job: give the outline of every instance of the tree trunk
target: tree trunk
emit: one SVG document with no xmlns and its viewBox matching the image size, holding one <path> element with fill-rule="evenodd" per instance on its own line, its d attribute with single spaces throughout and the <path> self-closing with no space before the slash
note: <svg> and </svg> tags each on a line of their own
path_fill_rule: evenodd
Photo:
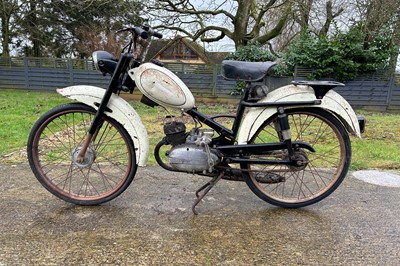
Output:
<svg viewBox="0 0 400 266">
<path fill-rule="evenodd" d="M 302 30 L 303 30 L 307 29 L 309 25 L 310 15 L 311 10 L 314 0 L 303 0 L 305 1 L 300 1 L 298 2 L 299 8 L 299 17 L 297 18 L 298 22 L 299 23 Z"/>
<path fill-rule="evenodd" d="M 333 10 L 333 4 L 331 0 L 330 0 L 326 2 L 326 19 L 324 25 L 320 31 L 319 34 L 321 36 L 325 36 L 329 33 L 328 32 L 333 20 L 343 12 L 344 10 L 343 8 L 339 8 L 337 12 L 334 13 Z"/>
<path fill-rule="evenodd" d="M 40 41 L 39 40 L 43 39 L 43 33 L 41 37 L 41 33 L 40 33 L 37 28 L 39 24 L 38 22 L 36 10 L 37 6 L 36 2 L 32 1 L 29 5 L 30 10 L 27 16 L 28 18 L 28 26 L 30 34 L 30 38 L 32 45 L 32 49 L 30 57 L 31 56 L 36 57 L 40 57 L 43 55 L 41 49 Z"/>
<path fill-rule="evenodd" d="M 1 35 L 2 57 L 9 57 L 9 50 L 10 32 L 10 16 L 11 12 L 9 12 L 10 7 L 10 3 L 9 3 L 5 1 L 0 1 L 0 9 L 1 29 Z"/>
<path fill-rule="evenodd" d="M 246 45 L 247 41 L 245 37 L 247 33 L 247 29 L 248 25 L 250 11 L 254 0 L 251 1 L 247 0 L 238 0 L 238 5 L 237 12 L 235 16 L 235 20 L 233 21 L 234 27 L 233 40 L 235 44 L 236 48 L 237 48 L 242 45 Z"/>
<path fill-rule="evenodd" d="M 10 40 L 9 27 L 9 17 L 7 17 L 2 14 L 1 21 L 1 27 L 2 45 L 2 49 L 3 49 L 2 53 L 2 57 L 9 57 L 9 47 L 8 45 Z"/>
<path fill-rule="evenodd" d="M 396 15 L 396 20 L 394 24 L 394 28 L 393 32 L 392 43 L 394 47 L 393 51 L 391 54 L 389 64 L 389 69 L 393 70 L 393 72 L 396 68 L 397 63 L 399 55 L 400 43 L 400 9 L 399 9 Z"/>
</svg>

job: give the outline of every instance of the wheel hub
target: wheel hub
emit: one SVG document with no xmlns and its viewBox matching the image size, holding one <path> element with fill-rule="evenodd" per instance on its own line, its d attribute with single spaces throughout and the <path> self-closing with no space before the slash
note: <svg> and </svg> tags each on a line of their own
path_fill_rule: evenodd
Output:
<svg viewBox="0 0 400 266">
<path fill-rule="evenodd" d="M 77 167 L 81 168 L 85 168 L 91 166 L 94 161 L 95 157 L 95 151 L 90 147 L 88 147 L 88 148 L 83 159 L 83 161 L 78 159 L 78 156 L 80 152 L 82 149 L 82 147 L 78 147 L 73 150 L 72 151 L 72 161 Z"/>
<path fill-rule="evenodd" d="M 294 156 L 293 161 L 294 161 L 298 164 L 289 166 L 290 169 L 295 171 L 299 171 L 304 170 L 307 166 L 309 162 L 307 154 L 303 150 L 299 150 L 294 152 Z"/>
</svg>

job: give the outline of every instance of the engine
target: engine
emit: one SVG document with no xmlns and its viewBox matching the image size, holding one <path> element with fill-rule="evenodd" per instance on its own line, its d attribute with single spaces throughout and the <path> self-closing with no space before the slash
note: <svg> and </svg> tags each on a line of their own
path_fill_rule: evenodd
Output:
<svg viewBox="0 0 400 266">
<path fill-rule="evenodd" d="M 217 151 L 209 146 L 211 142 L 214 131 L 210 129 L 193 128 L 189 133 L 186 133 L 186 128 L 184 124 L 185 123 L 173 121 L 164 125 L 164 133 L 169 144 L 173 145 L 172 149 L 167 153 L 169 163 L 173 170 L 185 172 L 197 173 L 204 172 L 212 172 L 214 166 L 220 162 L 220 158 Z"/>
<path fill-rule="evenodd" d="M 189 143 L 176 146 L 172 148 L 168 156 L 169 162 L 172 167 L 176 170 L 186 172 L 194 172 L 192 173 L 201 172 L 212 172 L 214 166 L 219 162 L 219 158 L 217 154 L 212 151 L 208 152 L 205 147 L 201 147 L 195 144 L 191 144 Z"/>
</svg>

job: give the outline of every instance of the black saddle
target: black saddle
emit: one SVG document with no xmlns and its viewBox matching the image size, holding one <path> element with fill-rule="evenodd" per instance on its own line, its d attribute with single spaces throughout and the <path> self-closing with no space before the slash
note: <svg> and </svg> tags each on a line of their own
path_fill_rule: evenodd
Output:
<svg viewBox="0 0 400 266">
<path fill-rule="evenodd" d="M 248 62 L 229 60 L 224 60 L 222 63 L 222 75 L 225 79 L 230 80 L 256 81 L 262 80 L 268 73 L 271 68 L 277 64 L 271 61 L 263 62 Z"/>
</svg>

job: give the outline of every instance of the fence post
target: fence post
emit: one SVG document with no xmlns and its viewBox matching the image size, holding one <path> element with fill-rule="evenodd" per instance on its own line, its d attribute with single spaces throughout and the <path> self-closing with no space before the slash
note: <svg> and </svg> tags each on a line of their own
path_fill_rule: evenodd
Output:
<svg viewBox="0 0 400 266">
<path fill-rule="evenodd" d="M 74 59 L 69 58 L 67 59 L 68 73 L 69 71 L 70 84 L 71 86 L 74 85 L 74 79 L 73 68 L 73 64 L 72 60 Z"/>
<path fill-rule="evenodd" d="M 218 71 L 217 64 L 213 64 L 213 84 L 212 91 L 211 93 L 214 98 L 217 94 L 217 78 L 218 74 L 217 69 Z"/>
<path fill-rule="evenodd" d="M 391 102 L 393 90 L 394 85 L 395 81 L 395 72 L 394 70 L 391 74 L 389 84 L 388 93 L 386 103 L 386 110 L 390 109 Z"/>
<path fill-rule="evenodd" d="M 24 66 L 24 73 L 25 89 L 29 90 L 30 84 L 29 71 L 28 58 L 26 57 L 23 58 Z"/>
</svg>

